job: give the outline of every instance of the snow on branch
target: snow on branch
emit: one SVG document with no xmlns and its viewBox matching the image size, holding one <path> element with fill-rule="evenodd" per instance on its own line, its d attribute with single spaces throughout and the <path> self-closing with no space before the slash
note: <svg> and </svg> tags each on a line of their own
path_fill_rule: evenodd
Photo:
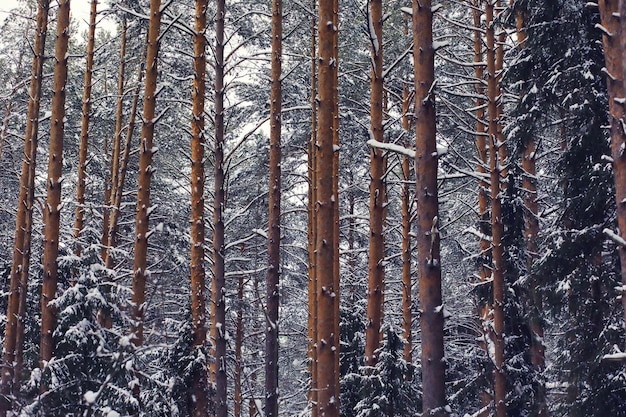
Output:
<svg viewBox="0 0 626 417">
<path fill-rule="evenodd" d="M 373 139 L 367 140 L 367 145 L 373 148 L 381 149 L 386 150 L 404 155 L 411 158 L 415 158 L 415 151 L 396 144 L 380 142 Z"/>
<path fill-rule="evenodd" d="M 603 229 L 603 232 L 606 236 L 617 244 L 625 248 L 626 248 L 626 240 L 611 230 L 607 228 Z"/>
<path fill-rule="evenodd" d="M 368 7 L 367 13 L 368 29 L 368 33 L 372 46 L 374 53 L 375 57 L 379 55 L 379 42 L 375 31 L 374 24 L 371 14 L 371 11 Z"/>
</svg>

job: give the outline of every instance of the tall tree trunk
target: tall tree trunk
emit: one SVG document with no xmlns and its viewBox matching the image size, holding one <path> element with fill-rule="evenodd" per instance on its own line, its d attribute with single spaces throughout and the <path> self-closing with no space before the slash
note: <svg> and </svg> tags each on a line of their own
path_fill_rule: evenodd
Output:
<svg viewBox="0 0 626 417">
<path fill-rule="evenodd" d="M 112 242 L 111 231 L 113 222 L 119 218 L 118 209 L 115 205 L 116 198 L 118 193 L 118 183 L 121 147 L 121 141 L 123 126 L 123 105 L 125 82 L 126 55 L 127 22 L 125 17 L 122 22 L 122 29 L 120 35 L 120 61 L 118 71 L 118 79 L 116 109 L 115 115 L 116 121 L 114 136 L 112 146 L 112 151 L 110 165 L 110 192 L 109 199 L 105 202 L 109 215 L 108 221 L 103 223 L 103 239 L 102 256 L 106 265 L 111 252 L 110 246 Z"/>
<path fill-rule="evenodd" d="M 80 240 L 82 231 L 84 227 L 84 213 L 88 148 L 89 138 L 89 127 L 91 111 L 91 101 L 92 79 L 94 59 L 95 36 L 97 9 L 97 0 L 91 0 L 90 17 L 89 21 L 88 38 L 86 56 L 86 66 L 84 78 L 84 85 L 82 107 L 80 139 L 77 188 L 75 220 L 74 228 L 75 248 L 75 255 L 81 256 L 82 247 Z"/>
<path fill-rule="evenodd" d="M 433 15 L 430 0 L 413 0 L 412 14 L 413 20 L 415 96 L 416 150 L 415 164 L 416 180 L 418 272 L 421 315 L 420 320 L 422 352 L 423 415 L 446 416 L 444 345 L 443 336 L 444 321 L 442 303 L 440 247 L 440 237 L 438 229 L 438 201 L 437 178 L 438 162 L 436 144 L 436 127 L 434 89 L 434 52 L 432 31 Z"/>
<path fill-rule="evenodd" d="M 339 129 L 340 125 L 339 106 L 338 77 L 339 53 L 338 35 L 339 19 L 339 0 L 333 0 L 333 21 L 332 41 L 333 59 L 334 65 L 329 66 L 332 73 L 333 115 L 333 166 L 332 185 L 334 202 L 333 207 L 333 218 L 335 231 L 333 247 L 334 253 L 333 262 L 333 278 L 335 319 L 334 324 L 334 334 L 336 337 L 336 341 L 334 360 L 334 371 L 337 381 L 334 387 L 335 391 L 333 397 L 337 410 L 340 410 L 340 386 L 339 382 L 340 374 L 340 278 L 341 271 L 340 264 L 340 227 L 339 204 L 340 199 L 339 192 L 339 152 L 340 146 Z"/>
<path fill-rule="evenodd" d="M 63 156 L 63 144 L 65 121 L 65 108 L 68 53 L 70 4 L 69 0 L 61 0 L 58 7 L 55 49 L 54 84 L 53 90 L 47 182 L 47 195 L 44 210 L 44 226 L 43 281 L 41 303 L 42 312 L 41 323 L 41 340 L 40 349 L 41 369 L 45 368 L 54 355 L 53 333 L 56 326 L 56 310 L 50 303 L 56 297 L 58 266 L 57 262 L 59 243 Z M 46 392 L 47 387 L 42 383 L 42 393 Z"/>
<path fill-rule="evenodd" d="M 107 250 L 106 259 L 105 263 L 107 268 L 113 268 L 113 250 L 117 245 L 117 235 L 119 219 L 121 215 L 121 203 L 131 148 L 132 139 L 136 122 L 136 117 L 138 106 L 140 89 L 143 79 L 145 66 L 145 62 L 140 65 L 137 82 L 133 95 L 129 119 L 126 129 L 124 151 L 121 157 L 117 179 L 117 185 L 114 187 L 113 202 L 110 219 L 108 223 L 109 227 L 107 235 L 107 243 L 105 246 Z M 144 60 L 147 55 L 148 37 L 149 33 L 147 33 L 146 40 L 146 47 L 143 54 Z"/>
<path fill-rule="evenodd" d="M 190 273 L 193 345 L 199 352 L 205 347 L 207 330 L 206 317 L 204 250 L 205 233 L 204 218 L 204 183 L 205 179 L 204 164 L 204 153 L 205 139 L 204 135 L 205 121 L 204 115 L 206 84 L 206 42 L 207 14 L 208 0 L 196 0 L 195 5 L 194 56 L 193 62 L 194 72 L 194 79 L 192 89 L 192 118 L 191 129 L 192 133 L 191 146 L 191 220 L 190 233 L 191 237 L 190 260 Z M 200 366 L 195 369 L 192 379 L 191 393 L 192 416 L 203 417 L 208 414 L 208 376 L 206 366 Z"/>
<path fill-rule="evenodd" d="M 411 171 L 410 167 L 411 161 L 408 157 L 404 156 L 402 159 L 402 182 L 401 209 L 402 241 L 402 318 L 403 337 L 405 341 L 403 352 L 403 357 L 406 362 L 412 364 L 412 284 L 411 251 L 411 195 L 410 186 Z M 403 83 L 402 108 L 402 127 L 406 131 L 407 137 L 405 144 L 407 148 L 411 147 L 411 128 L 410 111 L 412 96 L 409 90 L 408 83 Z M 405 36 L 409 36 L 409 19 L 405 13 L 404 18 L 404 27 L 403 31 Z"/>
<path fill-rule="evenodd" d="M 335 43 L 337 28 L 335 21 L 336 0 L 319 0 L 318 78 L 319 82 L 318 100 L 318 125 L 316 147 L 316 232 L 317 236 L 316 249 L 316 275 L 317 333 L 316 337 L 317 363 L 317 399 L 318 415 L 324 417 L 333 417 L 339 415 L 337 391 L 339 382 L 339 375 L 336 368 L 336 362 L 339 351 L 339 335 L 336 330 L 339 317 L 337 305 L 338 291 L 336 279 L 336 236 L 338 232 L 335 220 L 335 210 L 338 203 L 334 194 L 335 170 L 334 134 L 336 95 L 336 68 Z"/>
<path fill-rule="evenodd" d="M 621 29 L 625 26 L 626 14 L 626 7 L 623 3 L 620 8 L 617 0 L 602 0 L 598 2 L 600 10 L 601 22 L 606 31 L 603 31 L 603 40 L 605 59 L 605 66 L 608 73 L 607 86 L 609 97 L 609 108 L 611 127 L 611 148 L 615 185 L 618 227 L 622 239 L 626 240 L 626 126 L 626 102 L 624 102 L 626 90 L 626 65 L 626 48 L 626 41 L 622 38 L 626 35 Z M 623 308 L 623 313 L 626 321 L 626 245 L 622 244 L 619 248 L 622 282 L 622 292 L 621 297 Z M 622 22 L 620 27 L 620 9 Z"/>
<path fill-rule="evenodd" d="M 268 263 L 266 283 L 266 300 L 265 355 L 265 395 L 264 416 L 269 417 L 278 417 L 278 366 L 279 348 L 278 341 L 279 329 L 278 325 L 279 311 L 280 239 L 281 229 L 280 225 L 281 185 L 281 119 L 282 97 L 281 69 L 282 49 L 282 0 L 272 0 L 272 39 L 270 113 L 270 143 L 269 166 L 269 192 L 268 241 Z"/>
<path fill-rule="evenodd" d="M 545 348 L 543 342 L 544 332 L 540 315 L 543 310 L 543 304 L 539 289 L 538 279 L 533 270 L 534 262 L 538 254 L 537 242 L 539 231 L 536 167 L 535 161 L 536 157 L 536 145 L 534 136 L 529 134 L 526 138 L 522 156 L 522 168 L 524 173 L 522 187 L 524 191 L 525 221 L 525 232 L 527 259 L 527 266 L 530 280 L 530 290 L 531 316 L 529 322 L 531 334 L 531 362 L 541 377 L 536 398 L 538 417 L 548 417 L 545 382 L 543 378 L 543 373 L 545 369 Z M 517 9 L 516 14 L 516 30 L 519 49 L 523 48 L 527 37 L 525 29 L 525 18 L 523 10 Z"/>
<path fill-rule="evenodd" d="M 210 331 L 210 336 L 213 344 L 211 370 L 211 381 L 215 388 L 215 417 L 227 417 L 227 395 L 226 340 L 225 271 L 224 267 L 225 259 L 225 243 L 223 211 L 225 202 L 224 137 L 224 44 L 225 0 L 217 0 L 216 7 L 215 28 L 215 82 L 214 91 L 215 121 L 214 180 L 214 203 L 213 207 L 214 219 L 213 242 L 213 272 L 211 314 L 212 320 Z"/>
<path fill-rule="evenodd" d="M 242 388 L 243 363 L 242 352 L 244 328 L 243 315 L 244 276 L 243 274 L 240 274 L 238 281 L 236 313 L 235 346 L 234 381 L 234 417 L 241 417 L 242 405 L 243 405 Z"/>
<path fill-rule="evenodd" d="M 22 277 L 28 277 L 28 271 L 22 271 L 24 260 L 30 256 L 29 218 L 32 218 L 32 204 L 28 205 L 29 197 L 34 191 L 34 176 L 36 160 L 37 144 L 42 73 L 48 21 L 49 0 L 42 0 L 38 3 L 37 16 L 37 24 L 34 45 L 34 52 L 31 70 L 27 116 L 24 144 L 24 155 L 20 180 L 20 190 L 18 198 L 14 246 L 13 250 L 6 324 L 5 331 L 1 386 L 1 393 L 4 398 L 12 393 L 12 384 L 14 377 L 14 369 L 13 364 L 16 359 L 16 351 L 21 351 L 17 339 L 20 324 L 24 317 L 19 315 L 20 300 L 25 294 L 26 287 L 21 284 Z M 10 402 L 0 400 L 0 415 L 4 416 L 10 407 Z M 28 247 L 24 246 L 27 241 Z"/>
<path fill-rule="evenodd" d="M 381 337 L 380 332 L 382 322 L 384 281 L 384 220 L 385 214 L 384 165 L 384 153 L 382 149 L 372 147 L 370 152 L 369 223 L 370 228 L 369 241 L 368 281 L 367 304 L 365 359 L 366 365 L 372 367 L 377 363 L 377 355 Z M 378 142 L 384 142 L 383 121 L 383 25 L 382 0 L 370 0 L 368 17 L 370 21 L 368 25 L 371 44 L 371 57 L 373 65 L 371 76 L 370 118 L 371 137 Z"/>
<path fill-rule="evenodd" d="M 484 75 L 484 63 L 483 42 L 481 30 L 481 0 L 474 0 L 472 4 L 473 23 L 474 69 L 476 81 L 475 87 L 477 97 L 475 101 L 476 113 L 476 141 L 478 161 L 477 172 L 483 175 L 487 173 L 488 155 L 487 135 L 485 121 L 485 91 L 483 83 Z M 487 238 L 490 234 L 489 203 L 489 183 L 481 178 L 478 182 L 478 222 L 480 231 L 478 277 L 482 285 L 486 285 L 490 276 L 491 243 Z M 482 336 L 481 347 L 487 351 L 488 341 L 492 336 L 489 326 L 492 304 L 487 300 L 481 300 L 478 309 L 478 315 L 481 322 Z M 486 385 L 480 394 L 481 404 L 481 410 L 480 417 L 486 417 L 489 413 L 489 405 L 491 401 L 491 395 Z"/>
<path fill-rule="evenodd" d="M 401 207 L 402 245 L 402 319 L 403 337 L 405 341 L 403 352 L 403 357 L 406 362 L 412 364 L 412 283 L 411 252 L 411 193 L 410 188 L 411 174 L 410 165 L 411 161 L 409 157 L 402 156 L 402 184 Z M 403 127 L 408 134 L 411 128 L 409 119 L 410 99 L 411 99 L 407 85 L 403 85 L 403 110 L 402 123 Z M 410 146 L 408 139 L 406 146 Z"/>
<path fill-rule="evenodd" d="M 317 131 L 317 83 L 316 44 L 317 40 L 316 31 L 316 19 L 313 15 L 311 19 L 311 107 L 311 133 L 308 148 L 308 256 L 309 263 L 308 274 L 308 340 L 308 351 L 310 378 L 310 385 L 308 394 L 312 417 L 317 417 L 317 352 L 315 344 L 317 339 L 317 310 L 316 251 L 317 234 L 316 229 L 316 207 L 317 195 L 316 190 L 317 184 L 316 173 Z M 312 10 L 315 12 L 316 0 L 312 0 Z"/>
<path fill-rule="evenodd" d="M 503 226 L 501 208 L 501 175 L 500 143 L 499 136 L 501 129 L 499 125 L 499 113 L 497 101 L 498 97 L 498 87 L 494 25 L 494 2 L 487 0 L 486 5 L 487 74 L 488 78 L 488 119 L 490 173 L 492 248 L 493 265 L 492 269 L 493 291 L 493 307 L 494 315 L 493 319 L 494 357 L 495 368 L 494 373 L 494 380 L 495 384 L 494 397 L 496 417 L 505 417 L 507 412 L 506 407 L 506 381 L 504 365 L 504 291 L 503 248 L 502 244 Z"/>
<path fill-rule="evenodd" d="M 134 249 L 135 253 L 133 269 L 134 273 L 132 285 L 131 337 L 134 345 L 140 347 L 143 343 L 143 336 L 146 278 L 150 274 L 147 270 L 147 255 L 149 231 L 150 190 L 152 174 L 156 171 L 152 168 L 153 159 L 153 144 L 155 120 L 157 72 L 159 45 L 158 41 L 160 29 L 161 12 L 160 10 L 161 0 L 151 0 L 148 43 L 146 61 L 146 67 L 142 131 L 140 146 L 138 182 L 135 244 Z"/>
</svg>

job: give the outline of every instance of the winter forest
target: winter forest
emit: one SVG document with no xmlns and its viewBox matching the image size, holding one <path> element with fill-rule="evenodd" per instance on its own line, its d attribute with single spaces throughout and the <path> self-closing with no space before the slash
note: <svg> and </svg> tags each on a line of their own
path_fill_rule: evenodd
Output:
<svg viewBox="0 0 626 417">
<path fill-rule="evenodd" d="M 3 346 L 0 391 L 0 416 L 411 417 L 626 417 L 626 0 L 306 0 L 71 0 L 17 0 L 0 23 L 0 321 Z M 74 9 L 89 7 L 88 19 L 77 20 Z"/>
</svg>

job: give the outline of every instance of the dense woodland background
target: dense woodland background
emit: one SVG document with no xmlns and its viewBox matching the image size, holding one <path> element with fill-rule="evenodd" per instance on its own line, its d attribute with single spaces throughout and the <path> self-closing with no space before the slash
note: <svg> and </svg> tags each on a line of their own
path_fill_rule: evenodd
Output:
<svg viewBox="0 0 626 417">
<path fill-rule="evenodd" d="M 107 0 L 96 7 L 118 26 L 113 32 L 96 25 L 91 49 L 89 31 L 73 20 L 65 31 L 62 12 L 70 1 L 51 1 L 49 11 L 35 18 L 44 1 L 24 0 L 1 27 L 0 235 L 1 321 L 4 333 L 1 415 L 166 416 L 208 415 L 224 416 L 409 416 L 427 414 L 439 416 L 626 416 L 625 334 L 622 301 L 626 276 L 626 243 L 619 237 L 618 216 L 626 223 L 625 171 L 624 93 L 626 1 L 607 0 L 598 4 L 577 0 L 445 0 L 431 7 L 429 2 L 339 0 L 338 22 L 317 21 L 332 1 L 283 0 L 281 36 L 276 30 L 277 0 L 220 0 L 208 2 L 205 27 L 193 0 Z M 433 407 L 431 385 L 422 383 L 425 338 L 420 322 L 428 294 L 420 293 L 418 268 L 426 264 L 441 272 L 442 301 L 434 311 L 444 322 L 444 399 Z M 319 287 L 316 252 L 327 245 L 338 252 L 340 287 L 334 289 L 340 344 L 331 350 L 340 363 L 324 365 L 315 352 L 328 341 L 315 338 Z M 436 168 L 438 205 L 425 230 L 418 223 L 414 161 L 421 161 L 415 124 L 428 100 L 436 108 Z M 322 48 L 325 35 L 318 28 L 338 28 L 338 108 L 329 113 L 338 123 L 338 144 L 322 152 L 324 97 Z M 321 164 L 316 158 L 327 158 L 338 186 L 336 241 L 316 240 L 316 214 L 325 203 L 315 196 L 331 183 L 317 183 Z M 33 58 L 42 57 L 41 106 L 32 119 L 28 114 Z M 433 11 L 432 45 L 412 48 L 421 39 L 410 17 L 421 10 Z M 422 82 L 414 64 L 426 48 L 434 51 L 434 84 Z M 60 208 L 58 257 L 43 253 L 51 246 L 49 216 Z M 266 287 L 271 271 L 280 272 L 278 322 L 271 318 L 272 287 Z M 281 99 L 270 98 L 270 86 L 276 86 L 276 38 L 282 39 Z M 330 394 L 322 406 L 320 378 L 339 380 L 340 398 Z M 140 222 L 148 244 L 144 267 L 138 267 L 137 226 Z M 44 54 L 37 55 L 37 26 L 48 15 Z M 268 243 L 280 243 L 279 269 L 268 265 Z M 278 131 L 281 160 L 270 160 L 270 133 Z M 67 83 L 52 94 L 61 63 L 67 62 Z M 268 207 L 279 207 L 280 229 L 270 225 Z M 35 120 L 36 158 L 30 153 L 33 141 L 25 139 Z M 426 229 L 430 251 L 414 248 Z M 62 180 L 48 172 L 49 160 L 62 168 Z M 266 358 L 276 336 L 279 362 Z M 145 298 L 138 302 L 138 276 L 145 278 Z M 53 287 L 47 269 L 50 261 L 58 269 Z M 158 47 L 158 65 L 152 65 L 149 45 Z M 427 96 L 416 100 L 415 85 L 426 86 Z M 63 201 L 49 203 L 55 183 Z M 68 34 L 68 51 L 59 55 L 59 43 Z M 270 174 L 278 165 L 280 182 L 270 182 Z M 64 94 L 62 119 L 55 105 Z M 214 249 L 222 227 L 224 243 Z M 223 302 L 215 289 L 221 278 Z M 27 231 L 16 244 L 16 229 Z M 278 381 L 276 396 L 268 381 Z M 279 203 L 270 197 L 278 189 Z"/>
</svg>

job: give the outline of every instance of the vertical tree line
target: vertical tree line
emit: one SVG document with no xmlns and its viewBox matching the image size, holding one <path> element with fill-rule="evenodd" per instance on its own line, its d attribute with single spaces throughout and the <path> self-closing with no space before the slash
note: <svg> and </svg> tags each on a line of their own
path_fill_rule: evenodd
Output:
<svg viewBox="0 0 626 417">
<path fill-rule="evenodd" d="M 4 328 L 0 415 L 117 415 L 272 416 L 291 415 L 377 417 L 420 413 L 425 416 L 623 415 L 626 301 L 625 87 L 626 61 L 624 33 L 626 1 L 606 0 L 584 6 L 568 0 L 501 2 L 492 0 L 439 5 L 413 0 L 410 7 L 395 1 L 369 0 L 359 7 L 337 0 L 301 2 L 204 0 L 114 4 L 107 13 L 117 26 L 114 34 L 98 30 L 98 0 L 92 0 L 84 43 L 74 42 L 69 0 L 58 1 L 53 58 L 45 47 L 50 2 L 38 0 L 29 90 L 0 95 L 6 110 L 2 129 L 3 187 L 18 197 L 0 211 L 0 218 L 15 220 L 12 238 L 4 239 L 4 221 L 0 228 L 0 245 L 12 248 L 11 260 L 0 259 L 0 271 L 6 279 L 0 323 Z M 38 141 L 42 137 L 48 170 L 36 168 Z M 84 77 L 77 77 L 72 60 L 83 54 Z M 141 118 L 141 137 L 132 141 L 137 116 Z M 7 54 L 0 40 L 0 63 Z M 4 174 L 18 161 L 12 177 Z M 15 110 L 21 99 L 29 107 Z M 134 221 L 125 211 L 134 206 Z M 31 264 L 31 252 L 42 260 Z"/>
</svg>

